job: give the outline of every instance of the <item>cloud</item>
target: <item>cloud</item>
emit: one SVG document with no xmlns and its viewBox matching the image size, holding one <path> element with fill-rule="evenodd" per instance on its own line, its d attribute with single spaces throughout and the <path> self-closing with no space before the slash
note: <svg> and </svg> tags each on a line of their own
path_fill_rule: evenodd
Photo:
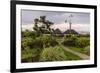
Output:
<svg viewBox="0 0 100 73">
<path fill-rule="evenodd" d="M 22 24 L 26 24 L 29 23 L 29 24 L 33 23 L 33 22 L 35 18 L 39 18 L 41 16 L 45 15 L 47 20 L 49 20 L 55 23 L 55 24 L 59 24 L 65 22 L 66 18 L 68 20 L 69 15 L 72 14 L 73 15 L 72 22 L 72 23 L 77 24 L 75 23 L 80 24 L 89 24 L 90 22 L 90 14 L 88 13 L 84 13 L 80 12 L 82 13 L 76 12 L 69 12 L 57 11 L 59 12 L 55 11 L 41 11 L 37 10 L 39 11 L 34 10 L 36 11 L 32 10 L 22 10 L 22 16 L 21 14 L 22 20 Z"/>
<path fill-rule="evenodd" d="M 23 31 L 27 30 L 32 31 L 34 26 L 34 24 L 25 24 L 27 25 L 23 25 L 21 26 L 22 30 Z"/>
<path fill-rule="evenodd" d="M 89 24 L 72 24 L 72 27 L 70 27 L 78 32 L 90 32 L 90 28 Z M 68 23 L 64 23 L 62 24 L 56 24 L 50 27 L 54 29 L 55 29 L 59 28 L 62 32 L 67 31 L 65 30 L 69 29 L 69 24 Z"/>
<path fill-rule="evenodd" d="M 90 28 L 89 24 L 72 24 L 72 29 L 76 30 L 78 32 L 88 32 L 89 33 L 90 32 Z M 68 28 L 69 30 L 69 24 L 67 23 L 63 23 L 61 24 L 55 24 L 51 26 L 51 28 L 56 29 L 58 28 L 59 29 L 63 32 L 67 30 Z M 22 25 L 22 31 L 25 31 L 26 29 L 32 31 L 34 26 L 34 24 L 29 24 L 25 25 Z"/>
</svg>

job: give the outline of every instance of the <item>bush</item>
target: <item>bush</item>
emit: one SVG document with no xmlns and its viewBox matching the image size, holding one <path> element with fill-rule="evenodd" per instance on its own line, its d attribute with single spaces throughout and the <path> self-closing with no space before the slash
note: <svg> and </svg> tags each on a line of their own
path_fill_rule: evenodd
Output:
<svg viewBox="0 0 100 73">
<path fill-rule="evenodd" d="M 35 48 L 31 48 L 33 49 L 27 48 L 29 49 L 22 50 L 21 53 L 21 62 L 35 62 L 39 61 L 39 57 L 40 55 L 41 49 Z"/>
<path fill-rule="evenodd" d="M 45 35 L 45 34 L 41 37 L 40 38 L 43 43 L 43 44 L 45 47 L 54 46 L 58 45 L 58 42 L 54 39 L 53 39 L 51 35 Z"/>
<path fill-rule="evenodd" d="M 84 38 L 84 37 L 70 36 L 72 37 L 65 37 L 65 41 L 61 43 L 64 44 L 62 45 L 68 46 L 81 47 L 82 48 L 87 46 L 90 45 L 90 39 L 87 37 Z"/>
<path fill-rule="evenodd" d="M 82 48 L 87 46 L 90 45 L 90 40 L 85 38 L 79 38 L 76 44 L 77 47 L 82 47 Z"/>
<path fill-rule="evenodd" d="M 22 37 L 21 44 L 21 48 L 24 49 L 31 48 L 32 46 L 31 47 L 33 40 L 33 39 L 28 37 L 24 37 L 23 39 Z"/>
<path fill-rule="evenodd" d="M 30 38 L 36 39 L 34 38 L 41 36 L 39 34 L 33 31 L 22 31 L 21 34 L 22 34 L 22 38 L 27 37 L 32 37 Z"/>
<path fill-rule="evenodd" d="M 51 39 L 53 38 L 49 35 L 44 35 L 39 37 L 38 37 L 34 39 L 30 37 L 23 37 L 21 42 L 22 44 L 21 45 L 22 49 L 33 48 L 41 48 L 39 49 L 51 46 L 55 46 L 59 43 L 54 39 Z"/>
<path fill-rule="evenodd" d="M 71 36 L 69 37 L 64 37 L 65 41 L 61 43 L 64 45 L 67 46 L 76 46 L 77 40 L 78 40 L 76 36 Z"/>
<path fill-rule="evenodd" d="M 52 47 L 46 48 L 44 49 L 40 56 L 40 61 L 59 61 L 66 60 L 67 59 L 65 54 L 64 53 L 64 52 L 61 47 L 60 47 L 54 46 L 56 47 Z"/>
</svg>

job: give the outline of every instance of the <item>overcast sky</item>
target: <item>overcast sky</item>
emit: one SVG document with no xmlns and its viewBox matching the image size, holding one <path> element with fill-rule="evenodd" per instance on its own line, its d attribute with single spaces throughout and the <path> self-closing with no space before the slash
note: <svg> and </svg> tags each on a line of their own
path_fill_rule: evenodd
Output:
<svg viewBox="0 0 100 73">
<path fill-rule="evenodd" d="M 72 14 L 73 15 L 72 20 L 73 25 L 74 23 L 83 24 L 89 24 L 90 22 L 90 14 L 88 13 L 82 13 L 68 12 L 61 12 L 47 11 L 40 11 L 26 10 L 22 10 L 22 24 L 32 24 L 35 18 L 39 18 L 37 17 L 45 15 L 47 20 L 49 20 L 55 23 L 56 24 L 64 23 L 67 18 L 68 20 L 69 15 Z"/>
<path fill-rule="evenodd" d="M 89 31 L 90 24 L 89 26 L 90 22 L 90 13 L 84 13 L 80 12 L 82 13 L 76 12 L 64 12 L 58 11 L 60 12 L 56 11 L 58 12 L 54 11 L 41 11 L 27 10 L 22 10 L 21 13 L 22 29 L 28 29 L 32 28 L 34 19 L 37 18 L 39 18 L 41 16 L 46 16 L 46 20 L 48 20 L 54 23 L 53 27 L 54 29 L 57 28 L 61 29 L 63 31 L 67 29 L 68 29 L 68 25 L 66 27 L 66 24 L 68 24 L 67 22 L 65 25 L 65 21 L 67 19 L 68 21 L 68 17 L 72 14 L 73 15 L 72 20 L 72 26 L 73 30 L 74 28 L 79 30 L 89 32 L 90 30 Z"/>
</svg>

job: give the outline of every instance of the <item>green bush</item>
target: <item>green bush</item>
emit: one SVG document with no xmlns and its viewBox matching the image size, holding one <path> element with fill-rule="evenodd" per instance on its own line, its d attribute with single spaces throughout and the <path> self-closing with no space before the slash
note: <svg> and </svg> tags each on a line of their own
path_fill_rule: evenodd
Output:
<svg viewBox="0 0 100 73">
<path fill-rule="evenodd" d="M 22 36 L 21 34 L 22 38 L 26 37 L 30 37 L 34 39 L 36 39 L 34 38 L 41 36 L 39 34 L 33 31 L 31 31 L 25 30 L 27 31 L 23 31 L 21 32 Z"/>
<path fill-rule="evenodd" d="M 45 34 L 41 37 L 39 37 L 43 43 L 44 47 L 54 46 L 58 45 L 58 42 L 54 39 L 53 39 L 51 35 L 45 35 Z"/>
<path fill-rule="evenodd" d="M 85 38 L 79 38 L 76 44 L 77 47 L 82 47 L 82 48 L 87 46 L 90 45 L 90 40 Z"/>
<path fill-rule="evenodd" d="M 51 46 L 54 46 L 58 44 L 58 43 L 55 39 L 51 39 L 53 38 L 49 35 L 43 35 L 34 39 L 30 37 L 23 37 L 21 42 L 22 44 L 21 45 L 22 49 L 33 48 L 41 48 L 39 49 Z"/>
<path fill-rule="evenodd" d="M 33 39 L 28 37 L 24 37 L 23 39 L 22 37 L 21 44 L 21 48 L 24 49 L 31 48 L 32 46 L 31 47 L 33 40 Z"/>
<path fill-rule="evenodd" d="M 24 37 L 23 39 L 22 37 L 21 46 L 22 49 L 33 48 L 43 48 L 43 44 L 42 40 L 37 38 L 35 39 L 28 37 Z"/>
<path fill-rule="evenodd" d="M 43 43 L 41 38 L 39 37 L 40 38 L 32 39 L 32 38 L 26 41 L 27 44 L 25 44 L 26 46 L 24 47 L 35 48 L 43 48 Z M 23 41 L 23 43 L 24 43 L 24 42 Z"/>
<path fill-rule="evenodd" d="M 39 57 L 40 55 L 41 49 L 35 48 L 29 49 L 31 48 L 28 48 L 21 51 L 21 62 L 35 62 L 39 61 Z"/>
<path fill-rule="evenodd" d="M 87 37 L 79 37 L 75 36 L 71 36 L 69 37 L 65 37 L 65 39 L 62 43 L 63 45 L 68 46 L 81 47 L 82 48 L 87 46 L 90 45 L 90 39 Z"/>
<path fill-rule="evenodd" d="M 53 47 L 45 48 L 42 52 L 40 56 L 40 61 L 60 61 L 68 59 L 67 58 L 65 54 L 64 53 L 64 52 L 61 47 L 58 47 L 57 46 Z"/>
<path fill-rule="evenodd" d="M 76 36 L 72 36 L 68 37 L 64 37 L 65 41 L 64 39 L 64 42 L 62 42 L 63 45 L 68 46 L 76 46 L 77 40 L 78 40 Z"/>
</svg>

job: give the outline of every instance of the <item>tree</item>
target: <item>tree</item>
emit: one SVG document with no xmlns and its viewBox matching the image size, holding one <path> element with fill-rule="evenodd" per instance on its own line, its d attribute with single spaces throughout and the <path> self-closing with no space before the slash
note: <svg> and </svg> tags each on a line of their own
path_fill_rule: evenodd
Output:
<svg viewBox="0 0 100 73">
<path fill-rule="evenodd" d="M 41 16 L 38 18 L 34 19 L 34 25 L 33 29 L 38 33 L 36 34 L 40 34 L 42 40 L 44 37 L 44 35 L 42 35 L 48 33 L 52 34 L 52 29 L 49 27 L 54 23 L 48 20 L 46 20 L 46 16 Z M 45 41 L 43 41 L 43 48 L 45 48 Z"/>
<path fill-rule="evenodd" d="M 34 19 L 34 25 L 33 29 L 40 34 L 40 33 L 44 34 L 42 33 L 52 33 L 52 29 L 49 27 L 54 23 L 48 20 L 46 20 L 46 16 L 41 16 L 37 19 L 38 18 Z"/>
</svg>

